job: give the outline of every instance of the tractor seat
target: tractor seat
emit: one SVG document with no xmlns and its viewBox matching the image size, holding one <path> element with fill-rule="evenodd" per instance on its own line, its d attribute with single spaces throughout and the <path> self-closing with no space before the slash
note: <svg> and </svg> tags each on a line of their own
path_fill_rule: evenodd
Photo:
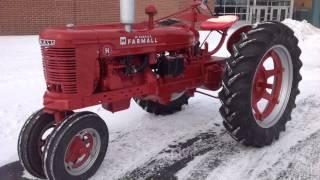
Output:
<svg viewBox="0 0 320 180">
<path fill-rule="evenodd" d="M 224 16 L 220 16 L 213 18 L 211 18 L 200 24 L 202 25 L 200 26 L 202 30 L 211 30 L 209 31 L 218 30 L 224 30 L 229 28 L 239 19 L 238 16 L 228 15 Z"/>
</svg>

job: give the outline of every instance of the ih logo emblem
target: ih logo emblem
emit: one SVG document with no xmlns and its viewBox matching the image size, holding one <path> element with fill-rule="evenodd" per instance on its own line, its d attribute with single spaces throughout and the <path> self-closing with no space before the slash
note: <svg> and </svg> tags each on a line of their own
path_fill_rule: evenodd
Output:
<svg viewBox="0 0 320 180">
<path fill-rule="evenodd" d="M 125 37 L 120 37 L 120 45 L 127 45 L 127 38 Z"/>
</svg>

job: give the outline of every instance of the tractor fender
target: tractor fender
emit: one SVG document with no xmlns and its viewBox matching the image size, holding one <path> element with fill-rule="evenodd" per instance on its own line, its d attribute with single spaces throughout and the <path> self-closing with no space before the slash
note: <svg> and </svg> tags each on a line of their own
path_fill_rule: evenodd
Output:
<svg viewBox="0 0 320 180">
<path fill-rule="evenodd" d="M 233 45 L 234 44 L 240 41 L 241 37 L 241 35 L 243 32 L 247 32 L 251 30 L 252 29 L 252 25 L 245 25 L 241 27 L 234 32 L 232 34 L 229 38 L 227 42 L 227 49 L 231 54 Z"/>
</svg>

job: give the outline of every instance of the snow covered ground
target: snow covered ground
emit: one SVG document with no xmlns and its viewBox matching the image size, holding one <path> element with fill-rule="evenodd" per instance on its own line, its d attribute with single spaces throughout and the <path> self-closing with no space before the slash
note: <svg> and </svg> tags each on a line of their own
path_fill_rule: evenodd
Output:
<svg viewBox="0 0 320 180">
<path fill-rule="evenodd" d="M 114 114 L 107 112 L 98 106 L 89 108 L 88 109 L 97 113 L 105 120 L 109 127 L 110 133 L 110 140 L 108 152 L 102 167 L 92 179 L 99 180 L 126 178 L 131 179 L 143 179 L 148 177 L 168 179 L 235 179 L 320 179 L 320 96 L 317 92 L 320 88 L 320 30 L 305 22 L 299 22 L 291 20 L 287 20 L 283 22 L 293 28 L 300 41 L 299 45 L 302 50 L 301 60 L 304 64 L 302 71 L 303 80 L 300 85 L 301 93 L 297 100 L 297 106 L 292 115 L 292 121 L 288 123 L 287 131 L 281 134 L 280 140 L 267 147 L 261 149 L 245 147 L 235 142 L 225 131 L 221 124 L 222 120 L 218 111 L 220 105 L 219 101 L 200 95 L 191 99 L 189 105 L 184 107 L 183 111 L 171 116 L 153 116 L 143 111 L 133 101 L 130 109 L 125 111 Z M 1 145 L 0 152 L 0 166 L 18 160 L 16 147 L 17 139 L 20 129 L 27 117 L 42 106 L 42 96 L 45 89 L 40 52 L 37 36 L 13 36 L 9 37 L 0 37 L 0 140 Z M 224 50 L 219 53 L 227 57 L 228 53 Z M 214 39 L 211 44 L 217 43 Z"/>
</svg>

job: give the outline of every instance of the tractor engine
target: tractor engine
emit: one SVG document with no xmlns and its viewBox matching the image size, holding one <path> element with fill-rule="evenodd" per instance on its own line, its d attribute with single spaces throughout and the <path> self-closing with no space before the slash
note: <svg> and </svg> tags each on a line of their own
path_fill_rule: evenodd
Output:
<svg viewBox="0 0 320 180">
<path fill-rule="evenodd" d="M 185 58 L 182 54 L 178 55 L 170 55 L 164 56 L 166 55 L 161 55 L 158 59 L 158 66 L 156 70 L 157 70 L 156 72 L 161 76 L 171 76 L 175 77 L 179 75 L 183 74 L 184 70 L 184 66 Z"/>
</svg>

